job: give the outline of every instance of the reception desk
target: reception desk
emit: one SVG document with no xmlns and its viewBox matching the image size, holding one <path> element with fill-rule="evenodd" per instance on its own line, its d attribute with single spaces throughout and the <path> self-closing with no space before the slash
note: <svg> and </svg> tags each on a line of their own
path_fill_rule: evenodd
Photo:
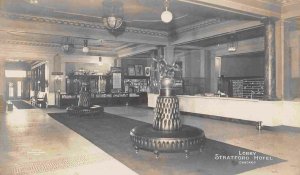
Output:
<svg viewBox="0 0 300 175">
<path fill-rule="evenodd" d="M 144 103 L 146 97 L 141 93 L 142 94 L 130 93 L 112 93 L 108 94 L 91 94 L 91 104 L 94 105 L 108 106 L 125 105 L 136 105 Z M 61 108 L 65 108 L 70 106 L 72 105 L 76 106 L 78 105 L 79 95 L 63 94 L 57 93 L 55 99 L 55 105 Z"/>
<path fill-rule="evenodd" d="M 300 127 L 300 102 L 284 101 L 264 101 L 252 99 L 233 98 L 221 97 L 190 96 L 186 95 L 178 95 L 180 106 L 180 111 L 185 112 L 215 116 L 234 119 L 238 119 L 258 122 L 262 122 L 262 125 L 269 126 L 276 126 L 283 125 L 295 127 Z M 155 107 L 158 94 L 154 94 L 148 93 L 148 107 Z"/>
</svg>

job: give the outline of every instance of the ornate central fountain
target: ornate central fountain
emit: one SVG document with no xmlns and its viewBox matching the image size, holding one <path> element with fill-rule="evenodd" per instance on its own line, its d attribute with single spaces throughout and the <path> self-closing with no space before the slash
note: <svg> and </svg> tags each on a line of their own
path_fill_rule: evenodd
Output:
<svg viewBox="0 0 300 175">
<path fill-rule="evenodd" d="M 68 114 L 72 116 L 92 116 L 100 114 L 102 114 L 104 110 L 102 106 L 96 105 L 91 105 L 91 96 L 90 85 L 90 81 L 88 77 L 87 73 L 84 73 L 82 77 L 82 83 L 80 93 L 79 92 L 78 106 L 73 106 L 73 105 L 66 108 Z"/>
<path fill-rule="evenodd" d="M 140 149 L 149 151 L 153 151 L 157 158 L 159 158 L 159 153 L 164 152 L 184 152 L 186 155 L 188 159 L 190 151 L 199 150 L 201 151 L 204 145 L 205 141 L 205 135 L 203 130 L 193 127 L 185 125 L 182 125 L 180 118 L 179 101 L 175 94 L 173 89 L 174 81 L 174 70 L 176 70 L 176 65 L 171 66 L 166 64 L 165 60 L 157 61 L 159 65 L 159 70 L 161 75 L 159 96 L 156 102 L 155 115 L 153 125 L 144 125 L 138 126 L 134 128 L 130 131 L 130 137 L 137 154 Z"/>
</svg>

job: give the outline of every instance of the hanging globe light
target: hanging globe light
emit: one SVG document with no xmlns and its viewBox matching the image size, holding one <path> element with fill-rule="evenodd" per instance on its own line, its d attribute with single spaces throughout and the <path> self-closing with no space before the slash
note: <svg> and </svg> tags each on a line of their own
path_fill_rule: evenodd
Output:
<svg viewBox="0 0 300 175">
<path fill-rule="evenodd" d="M 161 16 L 161 20 L 165 23 L 168 23 L 172 21 L 173 17 L 172 13 L 170 11 L 166 10 L 167 11 L 162 12 Z"/>
<path fill-rule="evenodd" d="M 165 23 L 167 23 L 171 22 L 173 18 L 173 14 L 168 10 L 169 4 L 169 0 L 165 0 L 164 4 L 165 8 L 165 10 L 166 11 L 162 12 L 161 16 L 161 20 Z"/>
</svg>

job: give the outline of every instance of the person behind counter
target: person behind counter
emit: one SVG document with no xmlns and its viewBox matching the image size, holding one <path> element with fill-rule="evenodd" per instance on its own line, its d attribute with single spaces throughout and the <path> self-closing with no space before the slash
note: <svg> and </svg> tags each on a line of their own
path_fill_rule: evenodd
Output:
<svg viewBox="0 0 300 175">
<path fill-rule="evenodd" d="M 227 89 L 225 85 L 226 84 L 224 75 L 222 75 L 219 77 L 218 84 L 218 89 L 217 94 L 220 96 L 227 96 L 226 93 L 227 95 L 226 91 L 227 93 Z"/>
</svg>

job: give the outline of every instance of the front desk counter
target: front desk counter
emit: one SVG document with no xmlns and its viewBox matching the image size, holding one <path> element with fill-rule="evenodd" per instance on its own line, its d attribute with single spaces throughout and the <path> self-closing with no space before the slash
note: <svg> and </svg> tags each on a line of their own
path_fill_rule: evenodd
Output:
<svg viewBox="0 0 300 175">
<path fill-rule="evenodd" d="M 232 119 L 237 119 L 258 122 L 262 122 L 262 125 L 269 126 L 276 126 L 283 125 L 295 127 L 300 127 L 300 102 L 286 101 L 265 101 L 253 99 L 232 98 L 224 97 L 212 97 L 200 96 L 178 95 L 179 101 L 179 108 L 181 112 L 185 112 L 197 114 L 203 114 L 205 115 L 222 117 Z M 156 108 L 155 107 L 158 94 L 154 94 L 148 93 L 148 107 Z"/>
<path fill-rule="evenodd" d="M 112 94 L 92 94 L 91 97 L 91 104 L 94 105 L 108 106 L 125 105 L 137 105 L 145 102 L 145 97 L 143 94 L 129 93 L 116 93 Z M 57 94 L 56 97 L 56 106 L 60 107 L 61 108 L 65 108 L 72 105 L 77 106 L 78 104 L 79 95 L 63 94 Z"/>
</svg>

